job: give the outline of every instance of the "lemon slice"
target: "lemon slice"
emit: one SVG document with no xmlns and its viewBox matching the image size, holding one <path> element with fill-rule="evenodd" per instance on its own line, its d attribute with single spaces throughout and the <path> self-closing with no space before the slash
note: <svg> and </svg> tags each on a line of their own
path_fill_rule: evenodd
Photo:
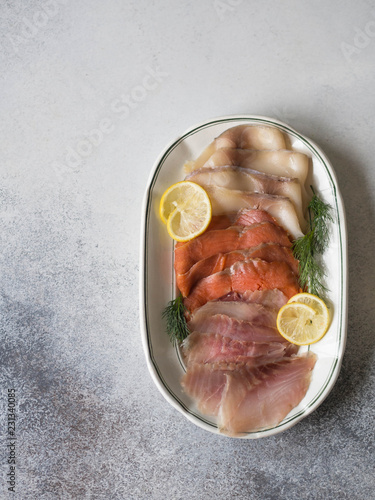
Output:
<svg viewBox="0 0 375 500">
<path fill-rule="evenodd" d="M 185 242 L 196 237 L 204 232 L 210 223 L 212 215 L 211 203 L 207 192 L 199 185 L 190 181 L 181 181 L 169 187 L 164 193 L 161 199 L 159 211 L 161 219 L 167 224 L 167 229 L 170 236 L 177 241 L 181 242 Z"/>
<path fill-rule="evenodd" d="M 324 301 L 317 296 L 316 295 L 304 292 L 305 293 L 299 293 L 293 296 L 289 299 L 288 303 L 293 303 L 295 302 L 307 304 L 317 311 L 318 314 L 323 316 L 327 318 L 327 323 L 329 319 L 329 312 L 327 307 Z"/>
<path fill-rule="evenodd" d="M 279 311 L 277 318 L 277 327 L 281 335 L 288 341 L 297 345 L 310 345 L 320 340 L 328 330 L 329 322 L 329 312 L 324 302 L 319 298 L 314 295 L 306 293 L 302 293 L 294 296 Z"/>
</svg>

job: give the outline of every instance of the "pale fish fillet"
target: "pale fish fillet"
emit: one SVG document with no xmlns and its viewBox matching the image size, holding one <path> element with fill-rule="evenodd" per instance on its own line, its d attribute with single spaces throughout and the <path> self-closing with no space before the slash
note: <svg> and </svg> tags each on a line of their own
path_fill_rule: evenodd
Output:
<svg viewBox="0 0 375 500">
<path fill-rule="evenodd" d="M 183 349 L 184 359 L 188 367 L 192 364 L 197 363 L 210 363 L 223 361 L 229 363 L 234 363 L 245 362 L 255 366 L 271 363 L 279 360 L 284 357 L 296 352 L 296 347 L 286 342 L 249 342 L 236 340 L 217 334 L 193 332 L 185 340 L 182 345 Z"/>
<path fill-rule="evenodd" d="M 287 198 L 282 196 L 254 193 L 244 191 L 228 189 L 223 187 L 213 186 L 207 186 L 206 189 L 211 201 L 213 215 L 217 215 L 230 212 L 238 211 L 245 208 L 256 208 L 267 211 L 288 233 L 294 240 L 304 235 L 303 234 L 295 209 L 291 201 Z"/>
<path fill-rule="evenodd" d="M 240 368 L 238 364 L 227 367 L 227 383 L 225 388 L 222 392 L 222 399 L 219 412 L 219 427 L 222 432 L 232 436 L 237 436 L 247 432 L 255 432 L 260 430 L 274 427 L 280 423 L 294 407 L 298 405 L 305 396 L 310 383 L 311 373 L 317 359 L 315 354 L 310 353 L 305 356 L 286 358 L 276 363 L 255 368 L 244 365 Z"/>
<path fill-rule="evenodd" d="M 265 307 L 263 304 L 238 301 L 210 301 L 200 308 L 195 310 L 191 317 L 191 322 L 189 325 L 189 329 L 193 331 L 197 329 L 200 322 L 207 317 L 219 314 L 224 314 L 241 321 L 248 321 L 255 324 L 263 325 L 272 327 L 276 327 L 277 310 L 272 308 Z M 272 292 L 268 290 L 267 292 Z"/>
<path fill-rule="evenodd" d="M 227 383 L 227 378 L 224 370 L 213 370 L 210 364 L 195 364 L 191 369 L 187 370 L 181 381 L 182 388 L 190 397 L 194 399 L 198 408 L 203 414 L 216 416 L 219 412 L 222 399 L 222 395 Z"/>
<path fill-rule="evenodd" d="M 264 343 L 269 342 L 282 342 L 283 338 L 278 331 L 276 327 L 268 326 L 243 320 L 239 320 L 225 314 L 214 314 L 214 315 L 203 318 L 198 322 L 197 321 L 187 323 L 190 330 L 202 333 L 209 332 L 213 334 L 218 334 L 238 341 L 255 342 L 260 342 Z"/>
<path fill-rule="evenodd" d="M 284 343 L 285 341 L 276 328 L 276 323 L 277 311 L 265 307 L 260 304 L 241 302 L 229 302 L 211 301 L 194 311 L 188 324 L 189 330 L 193 332 L 206 333 L 206 332 L 219 334 L 237 341 L 260 342 L 273 342 Z"/>
<path fill-rule="evenodd" d="M 252 169 L 267 174 L 297 178 L 301 185 L 304 204 L 307 202 L 308 198 L 306 191 L 306 181 L 309 170 L 310 160 L 308 156 L 302 153 L 288 150 L 262 150 L 264 151 L 245 149 L 224 148 L 215 151 L 212 155 L 203 165 L 199 165 L 194 162 L 189 162 L 185 168 L 186 173 L 201 168 L 211 168 L 229 165 Z"/>
<path fill-rule="evenodd" d="M 188 162 L 193 164 L 192 167 L 186 166 L 187 170 L 200 168 L 210 157 L 217 149 L 224 148 L 237 148 L 261 150 L 271 150 L 286 149 L 287 146 L 284 134 L 280 130 L 275 127 L 252 125 L 240 125 L 232 128 L 225 131 L 212 142 L 201 154 L 194 162 Z"/>
<path fill-rule="evenodd" d="M 255 367 L 250 363 L 197 363 L 191 364 L 182 379 L 182 387 L 187 394 L 194 399 L 199 410 L 204 414 L 218 417 L 218 428 L 225 434 L 238 437 L 246 433 L 275 427 L 300 403 L 306 394 L 310 383 L 311 373 L 317 358 L 315 354 L 309 353 L 305 355 L 286 357 L 277 362 Z"/>
<path fill-rule="evenodd" d="M 231 292 L 228 295 L 221 298 L 220 301 L 231 302 L 244 302 L 260 304 L 268 308 L 271 308 L 279 310 L 282 306 L 286 304 L 288 300 L 286 296 L 281 291 L 277 289 L 267 290 L 246 291 L 245 293 L 241 294 Z"/>
<path fill-rule="evenodd" d="M 232 166 L 238 166 L 255 170 L 268 174 L 294 178 L 298 178 L 302 186 L 304 186 L 307 178 L 309 167 L 309 157 L 302 153 L 289 150 L 261 150 L 247 149 L 223 148 L 215 151 L 207 160 L 203 165 L 199 165 L 195 162 L 190 162 L 191 171 L 201 168 L 211 168 L 229 165 Z"/>
<path fill-rule="evenodd" d="M 301 186 L 298 179 L 294 178 L 284 177 L 261 173 L 255 170 L 240 167 L 230 166 L 221 166 L 223 167 L 206 168 L 202 168 L 193 172 L 186 177 L 186 180 L 192 181 L 200 185 L 206 189 L 211 186 L 215 186 L 235 190 L 283 196 L 289 198 L 295 209 L 301 229 L 305 232 L 307 224 L 303 215 Z"/>
</svg>

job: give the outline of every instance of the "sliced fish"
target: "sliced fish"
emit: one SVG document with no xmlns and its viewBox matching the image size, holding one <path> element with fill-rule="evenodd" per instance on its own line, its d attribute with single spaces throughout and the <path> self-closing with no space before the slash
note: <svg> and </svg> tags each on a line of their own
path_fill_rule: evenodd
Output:
<svg viewBox="0 0 375 500">
<path fill-rule="evenodd" d="M 186 179 L 194 182 L 200 185 L 204 188 L 215 186 L 233 190 L 245 191 L 249 193 L 257 193 L 275 195 L 286 197 L 292 202 L 297 215 L 300 226 L 303 231 L 306 229 L 306 221 L 303 214 L 302 201 L 301 186 L 297 178 L 281 177 L 262 173 L 246 168 L 231 166 L 222 166 L 213 168 L 202 168 L 191 173 Z"/>
<path fill-rule="evenodd" d="M 288 299 L 281 291 L 277 289 L 271 290 L 265 290 L 247 291 L 241 294 L 232 292 L 225 296 L 220 299 L 220 301 L 226 301 L 243 302 L 260 304 L 268 308 L 272 308 L 278 310 L 287 303 Z"/>
<path fill-rule="evenodd" d="M 235 292 L 242 293 L 248 290 L 279 289 L 289 298 L 298 293 L 300 290 L 297 277 L 286 262 L 268 262 L 258 259 L 254 259 L 243 262 L 237 262 L 229 268 L 202 279 L 196 284 L 189 295 L 184 301 L 185 307 L 191 312 L 208 302 L 219 298 L 231 292 Z"/>
<path fill-rule="evenodd" d="M 219 313 L 209 316 L 188 322 L 188 326 L 190 330 L 202 333 L 208 332 L 222 335 L 238 341 L 255 342 L 259 342 L 263 343 L 268 342 L 284 342 L 283 338 L 279 333 L 275 326 L 269 326 L 259 323 L 260 324 L 249 321 L 237 319 L 228 315 Z"/>
<path fill-rule="evenodd" d="M 191 289 L 196 282 L 210 275 L 221 271 L 231 266 L 237 262 L 256 258 L 264 260 L 268 262 L 277 261 L 282 261 L 287 262 L 296 275 L 298 272 L 298 262 L 294 257 L 291 249 L 275 243 L 264 243 L 260 245 L 246 250 L 238 250 L 227 253 L 220 253 L 199 261 L 191 267 L 187 273 L 181 274 L 176 274 L 176 283 L 178 288 L 184 297 L 188 296 Z"/>
<path fill-rule="evenodd" d="M 295 347 L 286 342 L 250 342 L 234 340 L 228 337 L 213 333 L 206 333 L 194 332 L 183 342 L 183 348 L 184 358 L 188 366 L 195 363 L 211 363 L 224 361 L 228 363 L 236 363 L 245 362 L 253 366 L 258 366 L 263 364 L 272 363 L 279 360 L 285 356 L 290 356 Z M 293 349 L 287 349 L 290 345 Z"/>
<path fill-rule="evenodd" d="M 234 363 L 217 362 L 213 363 L 197 363 L 189 365 L 188 369 L 182 380 L 182 385 L 185 392 L 195 400 L 199 410 L 204 414 L 218 417 L 218 426 L 221 432 L 231 436 L 240 436 L 249 432 L 255 432 L 274 427 L 280 423 L 302 400 L 306 394 L 311 380 L 311 373 L 318 358 L 312 352 L 305 355 L 285 357 L 276 362 L 255 367 L 252 362 Z"/>
<path fill-rule="evenodd" d="M 229 165 L 252 169 L 267 174 L 295 178 L 299 179 L 304 195 L 306 182 L 309 170 L 310 160 L 308 156 L 299 152 L 288 150 L 267 150 L 261 151 L 253 149 L 245 149 L 224 148 L 215 150 L 213 154 L 208 158 L 204 164 L 199 164 L 196 162 L 189 162 L 185 168 L 186 174 L 200 168 L 211 168 Z"/>
<path fill-rule="evenodd" d="M 278 224 L 284 228 L 294 240 L 304 235 L 303 234 L 293 203 L 286 197 L 274 195 L 255 193 L 238 190 L 233 190 L 217 186 L 208 186 L 205 188 L 211 201 L 213 215 L 218 215 L 237 211 L 248 208 L 257 208 L 268 212 L 271 216 L 275 218 Z"/>
<path fill-rule="evenodd" d="M 316 355 L 310 353 L 305 356 L 285 358 L 276 363 L 255 368 L 245 364 L 240 367 L 236 364 L 226 367 L 227 383 L 225 388 L 222 392 L 222 399 L 218 416 L 220 430 L 228 435 L 237 436 L 247 432 L 254 432 L 276 426 L 287 416 L 289 412 L 301 402 L 305 395 L 310 384 L 311 372 L 316 362 Z"/>
<path fill-rule="evenodd" d="M 252 224 L 246 227 L 240 226 L 232 226 L 226 229 L 207 231 L 196 238 L 180 246 L 176 246 L 175 251 L 174 267 L 177 274 L 181 274 L 185 273 L 197 262 L 217 254 L 230 252 L 234 250 L 245 249 L 258 246 L 263 243 L 270 242 L 277 243 L 283 246 L 291 247 L 291 242 L 284 230 L 279 226 L 269 222 L 264 222 L 257 224 Z"/>
<path fill-rule="evenodd" d="M 189 331 L 212 331 L 209 329 L 204 330 L 202 326 L 201 321 L 211 316 L 219 314 L 227 315 L 234 319 L 242 321 L 247 321 L 255 324 L 273 327 L 276 327 L 277 309 L 266 307 L 263 304 L 257 303 L 237 301 L 210 301 L 198 309 L 190 316 Z"/>
<path fill-rule="evenodd" d="M 280 130 L 275 127 L 252 125 L 240 125 L 226 130 L 209 145 L 193 163 L 194 169 L 199 168 L 206 162 L 215 151 L 221 148 L 242 148 L 260 150 L 271 150 L 286 149 L 287 145 L 285 135 Z M 187 169 L 192 168 L 187 165 Z"/>
</svg>

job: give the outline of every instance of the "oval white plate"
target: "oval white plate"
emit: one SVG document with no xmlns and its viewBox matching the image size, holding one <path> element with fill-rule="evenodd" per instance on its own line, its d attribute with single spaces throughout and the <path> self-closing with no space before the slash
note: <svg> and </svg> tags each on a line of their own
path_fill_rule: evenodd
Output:
<svg viewBox="0 0 375 500">
<path fill-rule="evenodd" d="M 193 402 L 181 389 L 180 382 L 184 369 L 177 350 L 172 346 L 166 333 L 162 313 L 168 302 L 175 297 L 175 288 L 173 266 L 173 243 L 159 217 L 158 211 L 161 195 L 172 184 L 184 179 L 183 165 L 186 161 L 195 159 L 212 140 L 229 127 L 245 123 L 272 125 L 282 130 L 289 138 L 293 150 L 303 152 L 311 158 L 311 173 L 307 185 L 312 184 L 321 197 L 333 207 L 334 221 L 331 228 L 330 246 L 324 255 L 324 262 L 327 272 L 328 299 L 331 307 L 332 321 L 329 330 L 323 339 L 309 348 L 319 356 L 313 372 L 311 383 L 305 398 L 287 416 L 278 426 L 253 433 L 248 433 L 244 438 L 257 438 L 273 435 L 291 427 L 318 407 L 330 392 L 338 376 L 345 347 L 347 318 L 347 248 L 345 214 L 342 200 L 332 166 L 322 150 L 311 141 L 284 123 L 266 117 L 242 115 L 218 118 L 195 126 L 165 148 L 153 166 L 144 200 L 141 238 L 140 293 L 140 316 L 143 346 L 149 370 L 156 385 L 168 402 L 192 422 L 204 429 L 219 434 L 215 419 L 201 414 L 196 408 Z"/>
</svg>

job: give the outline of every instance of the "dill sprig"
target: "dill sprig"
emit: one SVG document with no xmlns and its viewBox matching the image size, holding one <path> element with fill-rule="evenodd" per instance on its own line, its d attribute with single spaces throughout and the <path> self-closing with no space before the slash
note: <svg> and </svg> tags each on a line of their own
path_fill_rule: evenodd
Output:
<svg viewBox="0 0 375 500">
<path fill-rule="evenodd" d="M 166 330 L 172 344 L 181 343 L 190 333 L 189 329 L 188 329 L 184 313 L 186 308 L 183 303 L 183 299 L 180 294 L 176 299 L 170 301 L 164 310 L 162 316 L 166 321 Z"/>
<path fill-rule="evenodd" d="M 331 214 L 331 206 L 323 202 L 315 193 L 311 185 L 313 193 L 312 199 L 308 206 L 310 215 L 310 228 L 313 233 L 313 241 L 316 252 L 322 254 L 328 246 L 329 240 L 329 228 L 328 223 L 333 221 Z M 313 217 L 311 220 L 311 213 Z"/>
<path fill-rule="evenodd" d="M 323 298 L 327 290 L 323 283 L 325 273 L 319 261 L 319 257 L 327 249 L 329 242 L 329 222 L 333 220 L 331 213 L 331 207 L 320 199 L 316 194 L 312 186 L 313 196 L 308 206 L 309 215 L 310 231 L 304 236 L 294 241 L 293 246 L 294 257 L 299 260 L 299 268 L 300 272 L 299 277 L 301 288 Z"/>
</svg>

